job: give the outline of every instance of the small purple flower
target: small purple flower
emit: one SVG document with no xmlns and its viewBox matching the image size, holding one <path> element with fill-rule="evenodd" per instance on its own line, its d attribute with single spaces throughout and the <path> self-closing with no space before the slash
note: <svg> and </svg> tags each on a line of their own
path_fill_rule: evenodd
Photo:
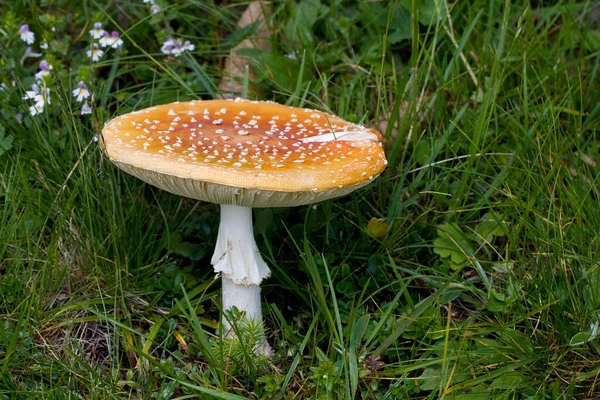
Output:
<svg viewBox="0 0 600 400">
<path fill-rule="evenodd" d="M 35 36 L 33 32 L 29 31 L 29 27 L 28 24 L 24 24 L 20 27 L 19 31 L 21 40 L 25 42 L 29 45 L 33 44 L 35 40 Z"/>
<path fill-rule="evenodd" d="M 85 115 L 93 113 L 91 108 L 87 102 L 86 100 L 82 106 L 81 111 L 81 115 Z"/>
<path fill-rule="evenodd" d="M 73 96 L 76 97 L 76 102 L 81 102 L 85 99 L 89 98 L 90 94 L 84 82 L 81 80 L 78 84 L 78 88 L 74 89 L 72 92 Z"/>
<path fill-rule="evenodd" d="M 32 57 L 33 58 L 38 58 L 42 56 L 42 54 L 40 53 L 35 53 L 32 49 L 29 45 L 25 51 L 24 58 Z"/>
<path fill-rule="evenodd" d="M 38 84 L 36 83 L 35 82 L 32 86 L 32 90 L 28 91 L 27 90 L 24 97 L 23 95 L 23 99 L 35 99 L 35 95 L 36 97 L 39 93 L 40 95 L 40 88 Z"/>
<path fill-rule="evenodd" d="M 149 3 L 150 5 L 151 13 L 154 14 L 155 14 L 161 11 L 161 9 L 159 5 L 154 2 L 156 1 L 152 0 L 143 0 L 144 3 Z"/>
<path fill-rule="evenodd" d="M 40 85 L 36 84 L 38 83 L 32 85 L 32 91 L 27 91 L 23 99 L 26 100 L 30 99 L 35 101 L 34 105 L 30 106 L 30 115 L 36 115 L 42 113 L 46 104 L 51 104 L 50 93 L 50 89 L 45 87 L 39 86 L 44 83 L 39 81 Z"/>
<path fill-rule="evenodd" d="M 34 116 L 43 113 L 44 109 L 44 103 L 37 103 L 29 107 L 29 111 L 31 116 Z"/>
<path fill-rule="evenodd" d="M 108 32 L 104 31 L 103 34 L 102 38 L 100 38 L 99 43 L 101 47 L 106 47 L 111 45 L 111 40 L 112 40 Z"/>
<path fill-rule="evenodd" d="M 191 42 L 186 40 L 183 44 L 178 40 L 173 39 L 169 39 L 164 42 L 161 48 L 161 53 L 168 55 L 173 55 L 176 57 L 180 56 L 184 51 L 193 51 L 195 47 Z"/>
<path fill-rule="evenodd" d="M 103 35 L 107 32 L 103 29 L 102 28 L 102 24 L 101 22 L 98 22 L 94 23 L 94 29 L 90 30 L 89 33 L 94 39 L 99 39 L 103 37 Z"/>
<path fill-rule="evenodd" d="M 92 59 L 93 62 L 97 62 L 103 56 L 104 52 L 103 50 L 99 49 L 98 44 L 94 43 L 91 44 L 91 49 L 86 52 L 88 57 Z"/>
<path fill-rule="evenodd" d="M 186 40 L 183 45 L 182 49 L 185 51 L 193 51 L 195 49 L 195 45 L 191 44 L 189 40 Z"/>
<path fill-rule="evenodd" d="M 173 39 L 167 39 L 163 44 L 161 47 L 161 52 L 164 54 L 168 55 L 172 53 L 172 49 L 176 46 L 176 41 Z"/>
<path fill-rule="evenodd" d="M 103 36 L 99 41 L 100 45 L 103 47 L 111 47 L 115 49 L 119 48 L 123 43 L 122 39 L 120 39 L 119 34 L 117 31 L 113 31 L 109 36 L 108 32 L 104 32 Z"/>
<path fill-rule="evenodd" d="M 111 34 L 113 42 L 111 46 L 112 48 L 116 49 L 120 47 L 123 43 L 122 39 L 120 39 L 119 34 L 117 31 L 113 31 Z"/>
<path fill-rule="evenodd" d="M 45 76 L 49 75 L 51 70 L 53 69 L 53 66 L 49 64 L 46 60 L 42 60 L 40 63 L 39 68 L 40 66 L 40 71 L 34 75 L 36 78 L 41 79 Z"/>
</svg>

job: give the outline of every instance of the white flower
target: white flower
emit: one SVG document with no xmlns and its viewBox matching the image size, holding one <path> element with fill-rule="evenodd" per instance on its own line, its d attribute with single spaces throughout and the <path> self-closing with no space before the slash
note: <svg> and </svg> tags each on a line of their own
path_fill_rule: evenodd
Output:
<svg viewBox="0 0 600 400">
<path fill-rule="evenodd" d="M 34 116 L 38 114 L 43 113 L 44 109 L 44 104 L 42 103 L 36 103 L 36 104 L 29 107 L 29 111 L 31 116 Z"/>
<path fill-rule="evenodd" d="M 76 97 L 76 102 L 81 102 L 85 99 L 89 98 L 90 94 L 84 82 L 81 80 L 78 84 L 78 88 L 74 89 L 72 92 L 73 96 Z"/>
<path fill-rule="evenodd" d="M 299 51 L 295 50 L 291 52 L 284 55 L 284 57 L 289 59 L 292 60 L 297 60 L 298 52 Z"/>
<path fill-rule="evenodd" d="M 181 55 L 185 51 L 193 51 L 195 47 L 190 41 L 186 41 L 182 44 L 179 40 L 171 39 L 167 39 L 161 47 L 161 53 L 168 55 L 173 55 L 177 57 Z"/>
<path fill-rule="evenodd" d="M 195 49 L 195 45 L 191 44 L 190 41 L 186 40 L 183 45 L 182 49 L 186 51 L 193 51 Z"/>
<path fill-rule="evenodd" d="M 46 50 L 44 49 L 48 49 L 48 44 L 49 43 L 45 42 L 41 44 L 40 47 L 40 48 Z"/>
<path fill-rule="evenodd" d="M 81 111 L 81 115 L 85 115 L 93 113 L 91 108 L 86 101 L 82 106 Z"/>
<path fill-rule="evenodd" d="M 119 48 L 123 43 L 122 39 L 119 38 L 119 34 L 117 32 L 113 31 L 112 33 L 113 41 L 114 41 L 111 47 L 115 49 Z"/>
<path fill-rule="evenodd" d="M 103 56 L 104 52 L 103 50 L 99 49 L 98 44 L 94 43 L 91 44 L 91 49 L 86 52 L 88 57 L 92 59 L 93 62 L 97 62 Z"/>
<path fill-rule="evenodd" d="M 114 31 L 109 35 L 106 31 L 103 36 L 99 41 L 99 42 L 102 47 L 105 47 L 109 46 L 115 49 L 119 48 L 123 43 L 123 42 L 120 38 L 118 32 Z"/>
<path fill-rule="evenodd" d="M 46 60 L 42 60 L 40 63 L 40 71 L 34 75 L 36 78 L 41 79 L 45 76 L 49 75 L 51 70 L 53 69 L 53 65 L 48 64 Z"/>
<path fill-rule="evenodd" d="M 31 91 L 27 91 L 23 99 L 33 99 L 35 102 L 35 104 L 29 107 L 29 111 L 32 116 L 42 113 L 46 104 L 50 104 L 50 88 L 40 88 L 39 84 L 34 84 Z"/>
<path fill-rule="evenodd" d="M 171 52 L 173 48 L 175 45 L 175 41 L 172 39 L 167 39 L 163 44 L 161 47 L 161 51 L 162 53 L 167 55 L 171 54 Z"/>
<path fill-rule="evenodd" d="M 44 108 L 45 104 L 51 104 L 50 93 L 50 89 L 45 87 L 41 88 L 37 83 L 32 85 L 32 91 L 27 91 L 23 99 L 27 100 L 28 99 L 33 99 L 35 102 L 36 109 L 38 112 L 42 112 Z"/>
<path fill-rule="evenodd" d="M 23 95 L 23 99 L 34 99 L 35 96 L 40 93 L 39 89 L 39 85 L 35 84 L 32 85 L 32 90 L 30 91 L 26 91 L 26 93 L 24 97 Z"/>
<path fill-rule="evenodd" d="M 41 91 L 39 94 L 34 97 L 34 101 L 37 103 L 35 104 L 42 107 L 46 104 L 51 104 L 50 94 L 50 90 L 49 88 L 45 88 L 45 90 Z"/>
<path fill-rule="evenodd" d="M 151 12 L 152 14 L 156 14 L 161 11 L 161 10 L 160 6 L 155 3 L 152 3 L 151 6 Z"/>
<path fill-rule="evenodd" d="M 33 44 L 35 40 L 35 36 L 33 32 L 29 31 L 29 29 L 28 24 L 24 24 L 20 27 L 19 31 L 21 40 L 25 42 L 30 45 L 31 44 Z"/>
<path fill-rule="evenodd" d="M 101 47 L 105 47 L 110 46 L 113 42 L 113 40 L 111 36 L 105 31 L 102 37 L 101 39 L 100 37 L 99 43 Z"/>
<path fill-rule="evenodd" d="M 97 21 L 94 25 L 94 29 L 90 30 L 89 33 L 94 39 L 98 39 L 102 38 L 106 31 L 102 29 L 102 23 L 98 22 Z"/>
<path fill-rule="evenodd" d="M 178 41 L 179 45 L 180 46 L 173 47 L 171 50 L 171 54 L 175 56 L 175 57 L 179 57 L 183 51 L 183 50 L 180 43 Z"/>
</svg>

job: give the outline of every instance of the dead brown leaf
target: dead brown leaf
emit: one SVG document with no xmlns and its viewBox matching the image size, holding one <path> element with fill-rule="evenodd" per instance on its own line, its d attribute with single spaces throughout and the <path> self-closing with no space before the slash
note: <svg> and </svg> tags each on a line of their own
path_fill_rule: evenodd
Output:
<svg viewBox="0 0 600 400">
<path fill-rule="evenodd" d="M 219 97 L 224 98 L 234 98 L 242 95 L 243 87 L 243 81 L 246 74 L 248 74 L 249 82 L 255 82 L 256 76 L 251 65 L 251 60 L 238 54 L 239 50 L 249 48 L 270 51 L 270 33 L 268 27 L 267 19 L 271 12 L 269 4 L 263 1 L 254 1 L 249 3 L 247 7 L 238 20 L 237 25 L 240 29 L 251 24 L 257 24 L 256 30 L 247 38 L 234 47 L 225 61 L 222 79 L 218 86 L 220 93 Z M 257 94 L 257 87 L 249 87 L 250 92 Z"/>
</svg>

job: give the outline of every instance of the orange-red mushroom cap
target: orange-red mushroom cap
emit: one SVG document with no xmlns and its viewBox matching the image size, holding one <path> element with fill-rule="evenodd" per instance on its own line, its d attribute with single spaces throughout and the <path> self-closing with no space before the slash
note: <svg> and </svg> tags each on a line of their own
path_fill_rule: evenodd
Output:
<svg viewBox="0 0 600 400">
<path fill-rule="evenodd" d="M 387 163 L 381 144 L 382 137 L 377 131 L 345 121 L 336 116 L 312 109 L 291 107 L 270 102 L 235 99 L 181 102 L 151 107 L 117 117 L 106 124 L 102 133 L 104 150 L 116 165 L 127 172 L 162 189 L 181 195 L 210 202 L 250 207 L 275 207 L 307 204 L 344 195 L 368 183 L 383 171 Z"/>
</svg>

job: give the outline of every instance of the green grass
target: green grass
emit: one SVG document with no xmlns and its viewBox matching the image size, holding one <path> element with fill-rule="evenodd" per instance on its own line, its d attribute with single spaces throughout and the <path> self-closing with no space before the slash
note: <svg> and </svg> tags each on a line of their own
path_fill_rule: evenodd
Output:
<svg viewBox="0 0 600 400">
<path fill-rule="evenodd" d="M 389 164 L 384 174 L 370 185 L 346 197 L 306 207 L 255 210 L 256 241 L 273 274 L 263 285 L 267 336 L 276 354 L 272 360 L 254 357 L 248 350 L 257 327 L 242 327 L 242 344 L 218 339 L 220 284 L 209 265 L 218 225 L 218 206 L 169 195 L 119 171 L 106 159 L 94 137 L 108 118 L 146 106 L 179 100 L 212 98 L 218 92 L 222 57 L 251 32 L 234 25 L 245 4 L 233 2 L 159 1 L 162 11 L 152 16 L 148 4 L 133 2 L 84 3 L 0 1 L 0 102 L 0 397 L 8 399 L 239 398 L 278 399 L 595 399 L 600 397 L 600 348 L 597 335 L 600 309 L 600 223 L 598 178 L 600 111 L 600 23 L 592 1 L 555 1 L 507 2 L 495 0 L 448 3 L 443 0 L 368 2 L 303 0 L 272 3 L 271 51 L 245 50 L 255 62 L 257 98 L 328 110 L 347 119 L 383 130 Z M 23 57 L 26 46 L 17 33 L 25 22 L 36 35 L 33 48 L 55 67 L 45 81 L 53 99 L 42 114 L 30 117 L 24 90 L 30 90 L 40 59 Z M 91 40 L 87 32 L 97 20 L 120 32 L 125 44 L 92 64 L 84 54 Z M 170 36 L 192 41 L 196 49 L 177 58 L 161 55 L 160 46 Z M 83 116 L 71 92 L 82 79 L 94 94 L 92 115 Z M 43 39 L 50 48 L 39 50 Z"/>
</svg>

